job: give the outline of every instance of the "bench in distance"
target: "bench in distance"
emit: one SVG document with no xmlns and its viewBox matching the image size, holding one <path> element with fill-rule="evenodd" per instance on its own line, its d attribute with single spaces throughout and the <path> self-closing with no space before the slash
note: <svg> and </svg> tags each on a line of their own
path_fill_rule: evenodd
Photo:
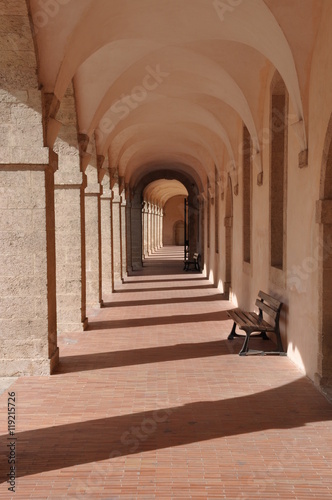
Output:
<svg viewBox="0 0 332 500">
<path fill-rule="evenodd" d="M 198 253 L 194 253 L 193 255 L 193 259 L 191 260 L 188 259 L 184 260 L 184 269 L 185 271 L 189 271 L 190 266 L 193 266 L 194 270 L 200 271 L 200 266 L 199 262 L 200 258 L 200 254 Z"/>
</svg>

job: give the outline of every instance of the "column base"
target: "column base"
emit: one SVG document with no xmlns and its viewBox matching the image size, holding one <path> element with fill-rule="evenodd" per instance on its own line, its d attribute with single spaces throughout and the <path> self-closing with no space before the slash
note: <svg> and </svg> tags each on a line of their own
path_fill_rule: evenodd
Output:
<svg viewBox="0 0 332 500">
<path fill-rule="evenodd" d="M 133 272 L 134 271 L 141 271 L 143 269 L 143 265 L 140 263 L 135 263 L 131 266 Z"/>
<path fill-rule="evenodd" d="M 57 347 L 55 352 L 49 361 L 50 361 L 50 374 L 52 374 L 59 363 L 59 348 Z"/>
<path fill-rule="evenodd" d="M 1 365 L 0 377 L 9 377 L 32 376 L 47 376 L 52 373 L 59 362 L 59 350 L 58 347 L 51 359 L 36 358 L 30 359 L 32 358 L 8 359 L 0 358 L 0 367 Z"/>
</svg>

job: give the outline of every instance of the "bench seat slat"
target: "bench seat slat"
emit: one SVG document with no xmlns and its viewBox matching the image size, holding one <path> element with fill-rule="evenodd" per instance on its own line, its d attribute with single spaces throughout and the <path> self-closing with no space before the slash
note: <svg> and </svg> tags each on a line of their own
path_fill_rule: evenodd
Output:
<svg viewBox="0 0 332 500">
<path fill-rule="evenodd" d="M 255 325 L 257 322 L 251 318 L 250 312 L 243 311 L 239 309 L 238 309 L 236 313 L 239 319 L 238 323 L 242 325 L 243 326 L 247 325 L 250 326 L 255 326 Z"/>
<path fill-rule="evenodd" d="M 274 327 L 270 324 L 264 320 L 260 319 L 260 318 L 256 313 L 246 312 L 239 309 L 235 309 L 227 312 L 230 318 L 234 321 L 239 325 L 240 329 L 247 329 L 253 331 L 274 331 Z"/>
</svg>

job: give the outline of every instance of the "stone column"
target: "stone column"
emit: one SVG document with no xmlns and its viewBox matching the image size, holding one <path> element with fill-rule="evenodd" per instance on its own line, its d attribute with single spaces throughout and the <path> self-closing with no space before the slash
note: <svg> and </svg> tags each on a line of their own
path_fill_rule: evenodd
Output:
<svg viewBox="0 0 332 500">
<path fill-rule="evenodd" d="M 160 208 L 158 204 L 157 208 L 156 221 L 157 221 L 156 228 L 156 239 L 157 249 L 159 249 L 161 248 L 160 233 Z"/>
<path fill-rule="evenodd" d="M 1 302 L 0 335 L 1 345 L 0 376 L 37 375 L 48 375 L 58 363 L 59 352 L 57 346 L 56 319 L 55 258 L 54 197 L 54 167 L 48 164 L 48 154 L 46 150 L 42 155 L 46 164 L 30 165 L 18 163 L 0 165 L 0 207 L 1 211 L 0 226 L 0 286 Z"/>
<path fill-rule="evenodd" d="M 55 175 L 55 213 L 56 235 L 56 253 L 57 265 L 56 269 L 57 289 L 57 317 L 58 333 L 83 330 L 87 323 L 85 305 L 85 271 L 83 272 L 85 261 L 84 256 L 85 252 L 84 217 L 84 189 L 86 180 L 81 171 L 79 146 L 77 132 L 75 101 L 72 87 L 70 88 L 64 97 L 56 118 L 62 123 L 59 133 L 54 145 L 54 150 L 58 153 L 59 161 L 59 167 Z"/>
<path fill-rule="evenodd" d="M 102 298 L 101 303 L 102 305 L 106 299 L 107 302 L 107 296 L 111 294 L 114 291 L 112 275 L 112 234 L 111 230 L 112 218 L 112 200 L 113 194 L 110 185 L 110 180 L 108 170 L 102 180 L 102 191 L 100 200 L 101 202 L 101 237 L 102 259 L 101 258 L 102 266 L 102 288 L 101 296 Z"/>
<path fill-rule="evenodd" d="M 114 286 L 122 280 L 122 247 L 121 224 L 121 198 L 120 193 L 119 178 L 117 174 L 115 174 L 114 178 L 112 207 L 112 225 L 113 257 L 113 264 Z"/>
<path fill-rule="evenodd" d="M 198 209 L 191 204 L 189 199 L 188 208 L 188 213 L 189 239 L 190 257 L 192 257 L 193 253 L 197 252 L 198 250 L 198 244 L 199 228 L 198 226 L 199 222 L 198 213 Z"/>
<path fill-rule="evenodd" d="M 142 203 L 139 195 L 135 194 L 131 201 L 131 216 L 130 220 L 131 228 L 131 247 L 132 263 L 132 267 L 133 271 L 142 269 Z"/>
<path fill-rule="evenodd" d="M 132 207 L 131 202 L 131 195 L 127 195 L 126 206 L 126 246 L 127 272 L 132 270 L 132 249 L 131 228 L 131 211 Z"/>
<path fill-rule="evenodd" d="M 123 280 L 127 273 L 127 238 L 126 219 L 127 221 L 126 212 L 126 201 L 124 193 L 124 191 L 121 196 L 121 205 L 120 203 L 121 217 L 121 267 L 122 265 L 121 274 L 121 279 Z"/>
<path fill-rule="evenodd" d="M 100 209 L 100 197 L 101 191 L 98 176 L 97 160 L 94 139 L 92 138 L 90 145 L 91 149 L 89 152 L 91 158 L 85 172 L 87 176 L 87 186 L 85 190 L 85 230 L 86 252 L 86 299 L 87 307 L 91 308 L 100 306 L 101 302 L 101 248 Z"/>
<path fill-rule="evenodd" d="M 57 167 L 57 156 L 44 144 L 42 100 L 37 80 L 37 67 L 26 2 L 1 2 L 1 24 L 0 73 L 3 77 L 0 92 L 0 296 L 0 340 L 1 344 L 0 365 L 0 376 L 6 377 L 25 375 L 48 375 L 57 363 L 59 355 L 57 344 L 56 317 L 55 240 L 54 201 L 54 172 Z M 10 43 L 16 30 L 15 47 Z"/>
<path fill-rule="evenodd" d="M 156 230 L 156 220 L 155 207 L 154 203 L 152 203 L 151 208 L 151 252 L 154 253 L 156 248 L 155 242 Z"/>
<path fill-rule="evenodd" d="M 163 208 L 161 208 L 160 211 L 160 248 L 164 247 L 163 246 L 163 216 L 164 218 Z"/>
<path fill-rule="evenodd" d="M 143 239 L 143 257 L 146 257 L 148 254 L 148 215 L 147 202 L 144 202 L 144 206 L 142 212 L 142 217 L 143 229 L 142 233 Z"/>
<path fill-rule="evenodd" d="M 148 254 L 149 256 L 152 252 L 152 211 L 152 205 L 149 201 L 148 206 Z"/>
</svg>

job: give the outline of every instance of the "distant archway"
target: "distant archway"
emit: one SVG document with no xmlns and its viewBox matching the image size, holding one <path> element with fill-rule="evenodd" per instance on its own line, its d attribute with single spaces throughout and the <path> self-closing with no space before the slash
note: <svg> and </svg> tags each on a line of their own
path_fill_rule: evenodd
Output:
<svg viewBox="0 0 332 500">
<path fill-rule="evenodd" d="M 198 225 L 199 202 L 198 201 L 199 188 L 193 176 L 189 173 L 185 173 L 178 170 L 173 166 L 149 171 L 149 166 L 142 170 L 142 175 L 137 179 L 135 184 L 130 189 L 133 194 L 130 204 L 127 205 L 127 253 L 128 271 L 141 269 L 143 264 L 142 259 L 142 219 L 143 193 L 146 186 L 151 183 L 160 179 L 175 179 L 182 183 L 185 187 L 188 193 L 189 227 L 189 245 L 191 254 L 200 251 L 200 233 Z"/>
</svg>

